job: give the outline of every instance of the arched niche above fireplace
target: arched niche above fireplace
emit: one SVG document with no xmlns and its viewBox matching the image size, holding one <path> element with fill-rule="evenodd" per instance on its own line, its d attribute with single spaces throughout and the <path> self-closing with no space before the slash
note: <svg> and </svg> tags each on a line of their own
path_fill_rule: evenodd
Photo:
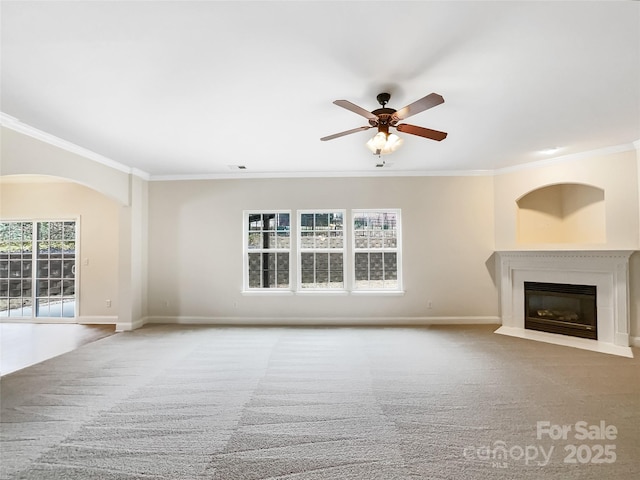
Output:
<svg viewBox="0 0 640 480">
<path fill-rule="evenodd" d="M 604 190 L 590 185 L 574 183 L 562 183 L 541 187 L 527 193 L 517 200 L 517 239 L 520 244 L 550 244 L 557 243 L 568 244 L 597 244 L 606 242 L 605 197 Z"/>
</svg>

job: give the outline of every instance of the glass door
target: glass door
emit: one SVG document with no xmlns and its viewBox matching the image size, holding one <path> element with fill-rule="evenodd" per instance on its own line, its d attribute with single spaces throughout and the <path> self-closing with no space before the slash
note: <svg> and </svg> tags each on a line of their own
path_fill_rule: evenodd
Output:
<svg viewBox="0 0 640 480">
<path fill-rule="evenodd" d="M 32 270 L 33 260 L 33 222 L 0 222 L 0 317 L 32 317 L 33 313 L 33 274 Z"/>
<path fill-rule="evenodd" d="M 36 317 L 75 317 L 76 230 L 74 221 L 66 221 L 64 222 L 37 222 L 37 251 L 36 286 Z"/>
<path fill-rule="evenodd" d="M 24 318 L 43 317 L 76 317 L 76 221 L 42 221 L 38 222 L 12 221 L 0 223 L 0 317 Z"/>
</svg>

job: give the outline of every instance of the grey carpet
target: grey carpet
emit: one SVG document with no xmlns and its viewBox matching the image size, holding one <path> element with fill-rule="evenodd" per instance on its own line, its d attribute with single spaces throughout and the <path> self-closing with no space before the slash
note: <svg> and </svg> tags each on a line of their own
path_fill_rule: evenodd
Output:
<svg viewBox="0 0 640 480">
<path fill-rule="evenodd" d="M 366 328 L 248 328 L 149 326 L 133 332 L 117 334 L 1 379 L 1 479 L 234 479 L 341 480 L 452 479 L 640 479 L 640 361 L 492 334 L 494 327 Z M 537 421 L 573 425 L 582 420 L 593 426 L 603 421 L 619 430 L 615 440 L 575 440 L 573 430 L 566 440 L 536 439 Z M 600 464 L 599 445 L 612 445 L 616 460 Z M 564 463 L 572 444 L 582 449 L 576 463 Z M 493 455 L 501 444 L 507 448 L 506 458 Z M 552 454 L 544 465 L 539 447 Z"/>
</svg>

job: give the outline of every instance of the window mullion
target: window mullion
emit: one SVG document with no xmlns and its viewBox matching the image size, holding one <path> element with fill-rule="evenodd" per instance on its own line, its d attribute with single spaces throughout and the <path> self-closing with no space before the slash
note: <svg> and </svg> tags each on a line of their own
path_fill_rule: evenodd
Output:
<svg viewBox="0 0 640 480">
<path fill-rule="evenodd" d="M 38 286 L 37 276 L 38 268 L 38 259 L 37 254 L 38 250 L 37 239 L 37 226 L 38 222 L 33 221 L 31 226 L 32 236 L 32 250 L 31 254 L 32 264 L 32 268 L 31 276 L 32 282 L 31 299 L 32 304 L 31 315 L 31 319 L 36 317 L 37 304 Z"/>
</svg>

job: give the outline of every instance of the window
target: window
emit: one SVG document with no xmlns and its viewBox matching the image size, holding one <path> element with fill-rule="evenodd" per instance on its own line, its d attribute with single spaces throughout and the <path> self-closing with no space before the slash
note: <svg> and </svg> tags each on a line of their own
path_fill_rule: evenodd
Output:
<svg viewBox="0 0 640 480">
<path fill-rule="evenodd" d="M 76 221 L 43 221 L 39 222 L 19 221 L 0 222 L 0 317 L 75 317 L 75 302 L 76 280 L 75 273 L 76 251 Z"/>
<path fill-rule="evenodd" d="M 345 249 L 344 232 L 344 211 L 318 211 L 308 212 L 304 211 L 299 213 L 299 262 L 299 282 L 300 290 L 329 290 L 344 289 L 344 253 Z"/>
<path fill-rule="evenodd" d="M 347 211 L 340 209 L 298 210 L 292 220 L 291 211 L 265 210 L 243 211 L 243 240 L 244 244 L 243 285 L 245 292 L 309 292 L 345 294 L 349 291 L 358 292 L 402 292 L 401 263 L 401 226 L 399 209 L 361 209 L 351 211 L 351 229 L 347 217 Z M 296 240 L 292 245 L 291 236 L 292 225 L 296 228 Z M 295 280 L 291 279 L 292 271 L 297 273 Z"/>
<path fill-rule="evenodd" d="M 290 212 L 245 212 L 245 268 L 244 280 L 245 290 L 260 289 L 290 289 Z"/>
<path fill-rule="evenodd" d="M 400 258 L 400 210 L 354 210 L 353 215 L 353 244 L 354 290 L 386 290 L 397 291 L 401 289 Z"/>
</svg>

